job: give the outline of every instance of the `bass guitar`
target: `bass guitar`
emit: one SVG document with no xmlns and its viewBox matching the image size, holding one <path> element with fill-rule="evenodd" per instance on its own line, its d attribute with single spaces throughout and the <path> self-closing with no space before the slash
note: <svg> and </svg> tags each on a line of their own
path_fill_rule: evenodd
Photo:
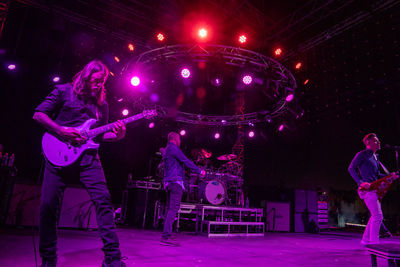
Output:
<svg viewBox="0 0 400 267">
<path fill-rule="evenodd" d="M 80 126 L 75 128 L 82 136 L 87 138 L 86 142 L 82 144 L 73 144 L 70 142 L 63 140 L 58 136 L 47 132 L 43 135 L 42 142 L 42 150 L 47 160 L 54 165 L 63 167 L 68 166 L 75 162 L 80 157 L 84 151 L 91 149 L 97 150 L 99 148 L 99 144 L 94 141 L 95 137 L 101 134 L 112 131 L 114 127 L 114 123 L 107 124 L 103 126 L 91 129 L 92 126 L 96 123 L 96 119 L 89 119 Z M 157 110 L 149 110 L 121 120 L 125 124 L 127 124 L 143 118 L 149 118 L 157 115 Z"/>
</svg>

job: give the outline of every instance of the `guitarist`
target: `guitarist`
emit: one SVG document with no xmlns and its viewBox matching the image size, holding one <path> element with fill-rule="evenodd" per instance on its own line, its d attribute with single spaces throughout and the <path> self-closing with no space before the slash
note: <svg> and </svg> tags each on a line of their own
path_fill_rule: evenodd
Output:
<svg viewBox="0 0 400 267">
<path fill-rule="evenodd" d="M 100 236 L 103 242 L 103 251 L 105 255 L 103 266 L 125 266 L 125 263 L 121 262 L 121 253 L 113 219 L 113 213 L 110 194 L 107 188 L 106 181 L 97 150 L 87 150 L 78 161 L 68 167 L 56 167 L 46 160 L 42 188 L 40 211 L 40 222 L 39 226 L 40 236 L 39 249 L 42 260 L 42 267 L 55 267 L 57 262 L 56 243 L 57 239 L 56 232 L 56 225 L 62 201 L 62 196 L 69 178 L 73 175 L 79 175 L 81 181 L 86 188 L 95 207 Z M 84 143 L 86 139 L 76 129 L 67 127 L 77 127 L 89 119 L 95 118 L 99 124 L 106 124 L 108 120 L 108 107 L 105 97 L 105 90 L 104 86 L 109 74 L 108 68 L 99 60 L 92 60 L 84 68 L 73 77 L 72 84 L 66 84 L 58 85 L 44 100 L 40 105 L 36 107 L 33 119 L 49 131 L 64 140 L 73 143 Z M 123 122 L 117 121 L 113 130 L 102 135 L 100 139 L 104 141 L 116 141 L 125 137 L 126 129 Z"/>
<path fill-rule="evenodd" d="M 383 215 L 379 198 L 376 190 L 372 191 L 368 191 L 371 182 L 373 182 L 387 175 L 382 173 L 381 173 L 378 166 L 382 166 L 378 159 L 376 152 L 381 148 L 379 140 L 375 133 L 369 133 L 363 138 L 363 142 L 367 149 L 358 152 L 353 159 L 348 169 L 348 171 L 359 187 L 359 195 L 364 201 L 371 215 L 361 241 L 361 245 L 374 244 L 379 243 L 379 232 L 383 219 Z M 394 178 L 398 176 L 393 173 Z"/>
</svg>

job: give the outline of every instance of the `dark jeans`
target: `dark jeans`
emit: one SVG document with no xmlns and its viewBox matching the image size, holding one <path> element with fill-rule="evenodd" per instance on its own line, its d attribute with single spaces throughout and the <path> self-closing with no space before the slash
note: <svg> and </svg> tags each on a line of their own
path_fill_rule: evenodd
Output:
<svg viewBox="0 0 400 267">
<path fill-rule="evenodd" d="M 56 226 L 60 212 L 63 194 L 68 179 L 74 176 L 78 176 L 85 187 L 95 207 L 98 227 L 100 235 L 104 245 L 103 251 L 107 259 L 120 259 L 119 241 L 115 231 L 115 225 L 113 219 L 113 213 L 110 194 L 107 187 L 103 170 L 99 159 L 95 158 L 87 166 L 81 166 L 77 163 L 67 167 L 56 167 L 46 162 L 42 187 L 40 211 L 40 226 L 39 224 L 40 236 L 39 249 L 41 257 L 48 260 L 56 259 L 57 255 L 56 250 L 57 235 Z"/>
<path fill-rule="evenodd" d="M 173 182 L 170 182 L 167 187 L 168 200 L 167 203 L 169 203 L 168 206 L 164 223 L 162 238 L 168 238 L 171 236 L 173 224 L 176 217 L 178 211 L 180 207 L 183 191 L 182 186 L 178 184 Z"/>
</svg>

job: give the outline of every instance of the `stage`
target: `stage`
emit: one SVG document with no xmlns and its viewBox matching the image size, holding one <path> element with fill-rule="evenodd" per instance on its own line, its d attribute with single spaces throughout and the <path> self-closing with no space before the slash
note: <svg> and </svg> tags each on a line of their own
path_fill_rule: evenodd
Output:
<svg viewBox="0 0 400 267">
<path fill-rule="evenodd" d="M 177 233 L 177 240 L 181 243 L 181 247 L 169 247 L 160 245 L 160 232 L 145 230 L 119 228 L 118 232 L 120 239 L 123 256 L 128 257 L 125 261 L 128 266 L 262 266 L 338 266 L 371 266 L 369 253 L 359 244 L 361 234 L 340 232 L 317 234 L 289 233 L 265 233 L 265 237 L 218 237 L 210 238 L 190 233 Z M 100 266 L 103 258 L 100 239 L 96 231 L 91 232 L 78 230 L 59 230 L 59 267 L 78 267 Z M 30 267 L 35 266 L 35 260 L 32 239 L 32 229 L 0 229 L 0 266 L 7 266 Z M 400 236 L 387 239 L 383 239 L 381 243 L 400 243 Z M 378 266 L 386 266 L 388 261 L 378 258 Z M 38 245 L 37 230 L 35 238 L 36 249 Z"/>
</svg>

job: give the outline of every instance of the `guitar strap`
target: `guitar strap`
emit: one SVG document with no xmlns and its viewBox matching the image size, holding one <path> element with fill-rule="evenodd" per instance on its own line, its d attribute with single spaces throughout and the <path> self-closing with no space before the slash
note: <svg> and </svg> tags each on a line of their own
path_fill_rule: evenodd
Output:
<svg viewBox="0 0 400 267">
<path fill-rule="evenodd" d="M 378 161 L 380 165 L 386 174 L 390 174 L 390 173 L 386 167 L 379 161 Z"/>
</svg>

